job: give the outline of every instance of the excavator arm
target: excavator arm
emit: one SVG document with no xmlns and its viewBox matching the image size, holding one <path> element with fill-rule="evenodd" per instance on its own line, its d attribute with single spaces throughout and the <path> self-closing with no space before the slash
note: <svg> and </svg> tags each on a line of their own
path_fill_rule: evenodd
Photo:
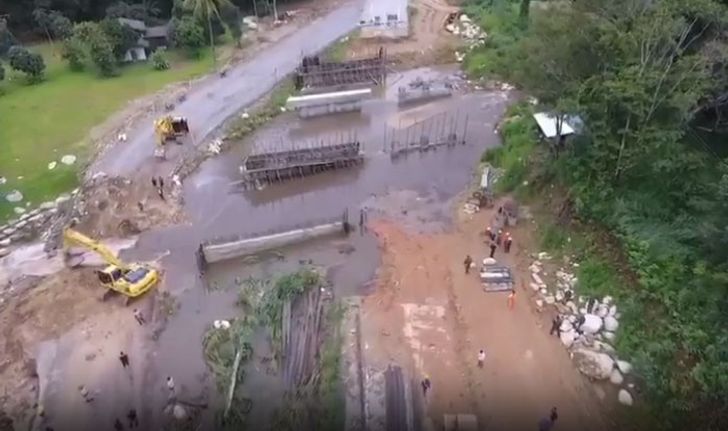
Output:
<svg viewBox="0 0 728 431">
<path fill-rule="evenodd" d="M 119 268 L 126 268 L 126 266 L 115 254 L 112 250 L 100 243 L 70 228 L 65 228 L 63 235 L 65 248 L 75 245 L 94 251 L 105 260 L 108 264 L 116 266 Z"/>
</svg>

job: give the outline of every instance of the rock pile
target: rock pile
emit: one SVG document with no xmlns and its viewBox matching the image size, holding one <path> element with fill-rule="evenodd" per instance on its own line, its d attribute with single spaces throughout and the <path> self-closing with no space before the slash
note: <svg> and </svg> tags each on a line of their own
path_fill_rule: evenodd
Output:
<svg viewBox="0 0 728 431">
<path fill-rule="evenodd" d="M 630 363 L 620 359 L 611 343 L 615 340 L 619 324 L 620 313 L 612 297 L 606 296 L 600 300 L 596 298 L 589 298 L 576 294 L 579 282 L 577 277 L 562 267 L 555 272 L 555 288 L 550 287 L 544 279 L 548 274 L 544 269 L 543 261 L 552 259 L 547 253 L 542 252 L 537 255 L 529 268 L 531 272 L 530 288 L 537 293 L 535 301 L 538 307 L 542 308 L 544 304 L 553 305 L 563 318 L 560 330 L 560 338 L 562 343 L 570 352 L 571 357 L 579 371 L 593 380 L 604 381 L 608 380 L 619 387 L 624 383 L 625 376 L 631 373 L 632 367 Z M 632 405 L 632 396 L 624 387 L 618 393 L 618 401 L 625 405 Z M 579 267 L 575 262 L 572 266 Z"/>
<path fill-rule="evenodd" d="M 445 28 L 447 31 L 464 39 L 467 44 L 469 50 L 475 47 L 484 45 L 487 35 L 477 24 L 472 23 L 471 19 L 466 14 L 462 14 L 457 18 L 453 17 L 453 19 L 446 22 Z M 457 62 L 462 62 L 466 54 L 456 51 L 455 56 Z"/>
<path fill-rule="evenodd" d="M 9 221 L 8 223 L 0 227 L 0 257 L 4 257 L 11 253 L 11 245 L 34 238 L 42 232 L 47 224 L 59 210 L 58 206 L 71 199 L 71 195 L 60 195 L 55 201 L 49 201 L 30 211 L 23 211 L 20 217 Z"/>
</svg>

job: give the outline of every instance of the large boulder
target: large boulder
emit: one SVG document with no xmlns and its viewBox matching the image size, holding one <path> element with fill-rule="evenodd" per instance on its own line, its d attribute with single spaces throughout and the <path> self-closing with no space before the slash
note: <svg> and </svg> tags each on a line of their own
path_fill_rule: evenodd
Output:
<svg viewBox="0 0 728 431">
<path fill-rule="evenodd" d="M 584 348 L 580 348 L 572 352 L 572 358 L 576 365 L 578 370 L 587 376 L 594 379 L 601 380 L 608 379 L 611 375 L 614 366 L 614 362 L 609 355 Z"/>
<path fill-rule="evenodd" d="M 563 332 L 571 331 L 573 330 L 573 326 L 571 321 L 567 320 L 563 320 L 560 326 L 560 330 Z"/>
<path fill-rule="evenodd" d="M 543 286 L 544 284 L 543 280 L 542 279 L 538 274 L 534 273 L 532 273 L 531 276 L 533 281 L 540 286 Z"/>
<path fill-rule="evenodd" d="M 632 406 L 633 404 L 633 399 L 630 393 L 624 389 L 621 389 L 618 394 L 618 401 L 622 404 L 628 406 Z"/>
<path fill-rule="evenodd" d="M 619 370 L 622 374 L 628 374 L 632 371 L 632 366 L 629 362 L 621 360 L 616 360 L 616 365 Z"/>
<path fill-rule="evenodd" d="M 584 314 L 585 322 L 581 325 L 580 329 L 583 333 L 590 334 L 594 334 L 598 332 L 602 329 L 603 323 L 602 319 L 598 316 L 593 314 Z"/>
<path fill-rule="evenodd" d="M 616 385 L 621 385 L 623 381 L 624 380 L 622 375 L 619 370 L 615 369 L 614 369 L 611 374 L 609 378 L 610 382 Z"/>
<path fill-rule="evenodd" d="M 612 316 L 607 316 L 604 320 L 604 326 L 605 330 L 612 332 L 614 332 L 618 329 L 619 325 L 617 319 Z"/>
<path fill-rule="evenodd" d="M 596 313 L 600 318 L 604 318 L 608 316 L 609 310 L 608 306 L 603 304 L 602 304 L 597 307 Z"/>
<path fill-rule="evenodd" d="M 616 305 L 612 305 L 609 309 L 609 311 L 608 315 L 614 317 L 617 313 L 617 307 Z"/>
<path fill-rule="evenodd" d="M 565 331 L 561 332 L 560 339 L 564 346 L 568 348 L 572 346 L 576 338 L 576 333 L 572 330 L 567 330 L 569 331 Z"/>
</svg>

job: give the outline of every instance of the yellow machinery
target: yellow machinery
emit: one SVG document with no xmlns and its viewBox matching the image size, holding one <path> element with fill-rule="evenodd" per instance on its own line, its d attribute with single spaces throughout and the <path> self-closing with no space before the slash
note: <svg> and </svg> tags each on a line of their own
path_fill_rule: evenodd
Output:
<svg viewBox="0 0 728 431">
<path fill-rule="evenodd" d="M 177 138 L 188 135 L 189 133 L 189 126 L 186 118 L 182 117 L 165 116 L 156 120 L 154 124 L 158 139 L 158 145 L 163 146 L 169 141 L 177 141 Z"/>
<path fill-rule="evenodd" d="M 104 269 L 96 272 L 102 284 L 114 291 L 122 294 L 129 298 L 136 298 L 153 288 L 159 282 L 159 272 L 155 269 L 144 264 L 138 263 L 125 264 L 110 249 L 98 242 L 74 230 L 68 228 L 63 231 L 66 264 L 73 256 L 68 252 L 71 246 L 79 246 L 94 251 L 106 261 L 109 265 Z"/>
</svg>

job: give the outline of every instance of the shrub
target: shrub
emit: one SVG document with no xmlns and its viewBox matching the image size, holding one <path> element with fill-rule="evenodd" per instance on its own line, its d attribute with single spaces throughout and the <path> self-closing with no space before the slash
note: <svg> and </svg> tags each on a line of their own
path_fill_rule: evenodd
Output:
<svg viewBox="0 0 728 431">
<path fill-rule="evenodd" d="M 41 55 L 39 54 L 30 52 L 26 48 L 18 46 L 13 46 L 8 52 L 9 63 L 12 68 L 18 71 L 25 73 L 31 83 L 42 81 L 45 64 Z"/>
<path fill-rule="evenodd" d="M 118 59 L 123 57 L 128 50 L 136 45 L 140 37 L 139 33 L 130 27 L 122 24 L 115 19 L 108 18 L 101 21 L 100 27 L 111 45 L 114 56 Z"/>
<path fill-rule="evenodd" d="M 176 46 L 184 49 L 191 56 L 195 57 L 199 55 L 199 51 L 205 44 L 204 29 L 191 17 L 183 17 L 182 19 L 174 20 L 172 35 L 173 41 Z"/>
<path fill-rule="evenodd" d="M 151 54 L 150 59 L 153 69 L 160 71 L 169 69 L 170 65 L 166 54 L 166 50 L 164 47 L 160 47 Z"/>
<path fill-rule="evenodd" d="M 0 64 L 0 81 L 4 80 L 5 74 L 5 70 L 2 64 Z"/>
<path fill-rule="evenodd" d="M 74 71 L 82 71 L 85 67 L 84 62 L 85 58 L 84 45 L 77 37 L 71 37 L 65 41 L 63 47 L 62 58 L 67 61 L 70 69 Z"/>
</svg>

